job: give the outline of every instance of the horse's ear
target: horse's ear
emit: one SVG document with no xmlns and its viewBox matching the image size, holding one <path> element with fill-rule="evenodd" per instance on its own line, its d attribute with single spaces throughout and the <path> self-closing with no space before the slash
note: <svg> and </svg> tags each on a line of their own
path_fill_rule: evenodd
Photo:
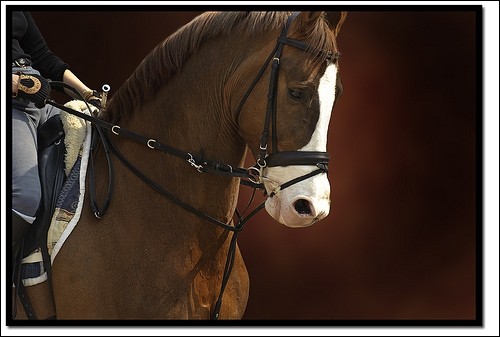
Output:
<svg viewBox="0 0 500 337">
<path fill-rule="evenodd" d="M 344 22 L 347 16 L 347 12 L 328 12 L 327 14 L 327 18 L 334 33 L 335 37 L 337 37 Z"/>
<path fill-rule="evenodd" d="M 325 12 L 302 12 L 293 21 L 289 30 L 291 34 L 289 35 L 303 35 L 309 31 L 315 24 L 315 22 L 325 14 Z"/>
</svg>

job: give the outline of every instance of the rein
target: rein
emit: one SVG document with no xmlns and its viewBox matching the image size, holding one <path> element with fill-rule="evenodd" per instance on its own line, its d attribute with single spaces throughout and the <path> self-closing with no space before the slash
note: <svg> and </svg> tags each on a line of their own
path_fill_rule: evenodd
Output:
<svg viewBox="0 0 500 337">
<path fill-rule="evenodd" d="M 285 44 L 307 51 L 310 47 L 303 42 L 287 38 L 288 28 L 293 20 L 300 13 L 296 12 L 289 17 L 278 39 L 277 44 L 263 65 L 240 102 L 236 115 L 238 120 L 242 107 L 253 89 L 265 71 L 272 59 L 272 65 L 265 121 L 260 141 L 260 153 L 255 165 L 249 168 L 241 168 L 203 158 L 203 150 L 197 155 L 163 144 L 152 138 L 145 137 L 98 118 L 76 111 L 50 100 L 46 103 L 91 122 L 92 127 L 96 129 L 104 149 L 108 164 L 108 190 L 104 205 L 101 209 L 97 206 L 95 195 L 93 164 L 89 173 L 91 206 L 97 218 L 102 218 L 108 209 L 112 196 L 114 180 L 113 175 L 113 168 L 110 154 L 114 153 L 126 167 L 145 183 L 160 194 L 182 208 L 220 227 L 233 233 L 229 247 L 223 274 L 220 292 L 210 319 L 218 319 L 222 302 L 222 298 L 232 270 L 236 249 L 237 236 L 243 228 L 244 224 L 265 207 L 265 201 L 258 206 L 246 216 L 244 215 L 253 201 L 256 189 L 265 189 L 263 182 L 265 178 L 263 172 L 264 168 L 269 167 L 297 165 L 304 165 L 317 166 L 316 170 L 283 183 L 270 193 L 269 197 L 275 196 L 279 191 L 318 174 L 326 173 L 329 156 L 328 152 L 308 151 L 286 151 L 278 152 L 277 147 L 276 124 L 276 103 L 275 99 L 280 58 Z M 235 213 L 238 220 L 233 227 L 206 214 L 179 199 L 149 178 L 125 158 L 121 152 L 115 147 L 103 129 L 110 130 L 115 136 L 124 136 L 151 149 L 160 151 L 182 159 L 199 172 L 216 174 L 230 177 L 241 178 L 240 183 L 254 189 L 252 196 L 244 212 L 240 214 L 236 209 Z M 51 86 L 67 88 L 79 96 L 88 105 L 85 99 L 79 94 L 77 90 L 62 82 L 51 81 Z M 266 153 L 270 129 L 272 124 L 272 150 L 271 154 Z M 336 61 L 340 54 L 336 51 L 330 60 Z M 97 137 L 92 142 L 92 151 Z"/>
<path fill-rule="evenodd" d="M 116 135 L 121 135 L 146 146 L 151 149 L 155 149 L 168 154 L 173 155 L 184 160 L 191 166 L 201 173 L 212 173 L 225 176 L 245 178 L 249 181 L 241 181 L 242 184 L 257 189 L 263 189 L 263 185 L 256 182 L 254 173 L 252 173 L 253 167 L 247 169 L 235 167 L 220 162 L 203 159 L 203 154 L 196 156 L 188 152 L 182 151 L 159 142 L 154 139 L 145 137 L 98 118 L 79 112 L 53 101 L 47 101 L 47 103 L 67 112 L 89 121 L 98 132 L 106 154 L 113 152 L 125 166 L 151 187 L 166 197 L 170 199 L 179 206 L 199 216 L 203 217 L 213 223 L 225 229 L 236 232 L 235 228 L 205 214 L 193 207 L 185 203 L 158 185 L 144 174 L 126 159 L 123 155 L 114 145 L 106 134 L 102 132 L 102 128 L 109 130 Z M 103 217 L 110 203 L 106 202 L 103 209 L 93 209 L 95 216 L 99 218 Z M 66 83 L 52 81 L 51 84 L 54 87 L 61 86 L 72 90 Z M 111 200 L 112 190 L 108 189 L 108 196 L 106 200 Z M 97 205 L 93 201 L 92 205 Z"/>
<path fill-rule="evenodd" d="M 237 168 L 214 161 L 202 160 L 202 156 L 196 157 L 190 153 L 182 151 L 160 143 L 153 139 L 147 138 L 112 124 L 69 108 L 53 101 L 47 101 L 46 103 L 91 122 L 93 127 L 97 130 L 104 148 L 108 162 L 109 174 L 109 186 L 103 209 L 98 209 L 95 199 L 95 184 L 93 168 L 89 173 L 91 205 L 95 216 L 101 220 L 111 202 L 113 182 L 113 167 L 109 156 L 110 152 L 114 153 L 118 158 L 128 169 L 149 186 L 163 196 L 182 208 L 226 230 L 233 232 L 224 268 L 220 292 L 210 319 L 218 320 L 222 302 L 222 298 L 230 276 L 234 262 L 237 238 L 246 223 L 265 207 L 265 201 L 258 206 L 246 216 L 244 215 L 253 201 L 256 189 L 264 189 L 263 185 L 254 181 L 255 176 L 251 173 L 252 168 L 247 169 Z M 102 132 L 102 128 L 108 129 L 116 135 L 122 135 L 147 146 L 178 157 L 186 161 L 199 172 L 209 172 L 227 176 L 245 178 L 249 180 L 241 180 L 240 183 L 255 189 L 245 211 L 240 215 L 236 209 L 237 221 L 233 227 L 214 218 L 202 212 L 196 208 L 184 202 L 163 188 L 145 175 L 124 157 L 109 139 L 107 135 Z M 53 87 L 61 86 L 73 90 L 73 88 L 61 82 L 50 82 Z"/>
</svg>

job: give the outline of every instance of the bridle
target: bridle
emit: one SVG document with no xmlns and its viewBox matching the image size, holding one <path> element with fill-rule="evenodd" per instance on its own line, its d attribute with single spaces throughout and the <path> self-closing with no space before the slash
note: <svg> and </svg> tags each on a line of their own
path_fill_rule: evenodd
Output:
<svg viewBox="0 0 500 337">
<path fill-rule="evenodd" d="M 309 52 L 309 46 L 302 41 L 291 39 L 287 37 L 289 26 L 299 13 L 295 12 L 288 19 L 278 39 L 275 47 L 264 63 L 256 77 L 242 98 L 238 107 L 236 115 L 238 117 L 248 97 L 272 60 L 266 113 L 263 131 L 261 135 L 259 148 L 260 152 L 255 165 L 249 168 L 240 168 L 216 161 L 205 159 L 203 155 L 203 150 L 197 155 L 163 144 L 152 138 L 145 137 L 98 118 L 68 108 L 51 100 L 46 103 L 91 122 L 101 141 L 108 163 L 108 191 L 102 208 L 97 205 L 95 193 L 95 182 L 92 162 L 90 163 L 89 182 L 90 203 L 96 218 L 103 218 L 110 204 L 113 192 L 114 179 L 113 166 L 110 157 L 111 153 L 115 154 L 124 165 L 144 182 L 156 191 L 182 208 L 226 230 L 233 232 L 223 274 L 220 292 L 210 319 L 218 319 L 222 302 L 222 298 L 233 266 L 236 249 L 236 242 L 237 236 L 247 221 L 264 208 L 265 202 L 259 205 L 245 217 L 236 210 L 237 222 L 234 227 L 210 216 L 184 202 L 149 178 L 132 164 L 125 157 L 113 144 L 103 129 L 106 129 L 117 136 L 124 136 L 148 147 L 177 157 L 184 160 L 199 172 L 241 178 L 240 183 L 254 188 L 254 194 L 256 189 L 265 189 L 263 182 L 265 178 L 263 172 L 266 167 L 288 166 L 297 165 L 316 166 L 317 169 L 282 184 L 269 193 L 268 197 L 273 197 L 281 190 L 321 173 L 326 173 L 329 156 L 328 152 L 308 151 L 277 151 L 276 120 L 276 97 L 279 66 L 282 51 L 285 44 L 304 50 Z M 87 105 L 89 112 L 91 110 L 86 101 L 77 90 L 62 82 L 52 81 L 51 86 L 69 89 L 81 98 Z M 341 56 L 339 52 L 329 52 L 328 59 L 334 62 Z M 272 152 L 268 154 L 268 146 L 270 127 L 272 125 Z M 96 141 L 95 132 L 93 132 L 93 151 Z M 248 207 L 253 200 L 253 195 Z"/>
<path fill-rule="evenodd" d="M 257 176 L 256 182 L 262 184 L 265 177 L 263 173 L 265 167 L 269 167 L 303 165 L 317 166 L 316 170 L 280 185 L 273 190 L 269 195 L 270 198 L 280 191 L 304 180 L 321 173 L 327 173 L 328 167 L 329 155 L 327 152 L 311 151 L 283 151 L 279 152 L 277 148 L 277 131 L 276 100 L 278 76 L 281 55 L 285 44 L 289 45 L 302 50 L 308 51 L 310 47 L 302 41 L 291 39 L 287 37 L 288 30 L 292 21 L 298 16 L 299 12 L 295 12 L 289 16 L 285 25 L 278 39 L 275 47 L 262 66 L 257 76 L 252 83 L 241 100 L 236 113 L 237 122 L 242 109 L 248 97 L 259 80 L 262 76 L 270 61 L 272 61 L 267 103 L 264 127 L 261 135 L 259 147 L 259 154 L 255 166 L 249 169 Z M 333 62 L 337 61 L 341 54 L 337 52 L 329 52 L 327 59 Z M 272 138 L 271 142 L 272 146 L 271 153 L 268 155 L 268 143 L 269 139 L 270 125 L 272 125 Z"/>
</svg>

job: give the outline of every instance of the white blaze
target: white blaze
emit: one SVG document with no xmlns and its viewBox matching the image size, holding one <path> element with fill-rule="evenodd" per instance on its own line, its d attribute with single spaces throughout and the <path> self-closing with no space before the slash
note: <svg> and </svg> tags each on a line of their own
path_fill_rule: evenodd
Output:
<svg viewBox="0 0 500 337">
<path fill-rule="evenodd" d="M 319 174 L 295 184 L 280 192 L 272 198 L 268 198 L 266 202 L 266 209 L 273 218 L 290 227 L 302 227 L 311 225 L 327 216 L 330 209 L 330 185 L 326 174 Z M 320 114 L 315 129 L 309 142 L 297 151 L 313 151 L 326 152 L 328 128 L 335 98 L 335 88 L 337 76 L 337 64 L 331 63 L 327 67 L 323 75 L 320 80 L 318 90 Z M 263 181 L 269 194 L 280 185 L 295 178 L 311 172 L 318 168 L 315 166 L 289 166 L 287 167 L 272 167 L 265 170 L 264 174 L 267 179 Z M 306 215 L 298 213 L 294 207 L 294 203 L 300 199 L 307 200 L 312 207 L 312 214 Z"/>
<path fill-rule="evenodd" d="M 319 82 L 318 92 L 320 107 L 320 113 L 316 128 L 308 144 L 298 151 L 326 151 L 328 127 L 335 98 L 335 89 L 337 73 L 337 69 L 336 64 L 329 64 Z"/>
</svg>

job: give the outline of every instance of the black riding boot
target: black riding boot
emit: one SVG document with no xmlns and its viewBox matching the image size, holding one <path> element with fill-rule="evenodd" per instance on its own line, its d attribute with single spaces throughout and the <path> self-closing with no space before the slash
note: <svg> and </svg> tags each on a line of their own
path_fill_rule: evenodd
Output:
<svg viewBox="0 0 500 337">
<path fill-rule="evenodd" d="M 17 214 L 16 212 L 12 211 L 12 255 L 13 267 L 15 267 L 16 263 L 21 257 L 24 237 L 31 225 Z"/>
</svg>

